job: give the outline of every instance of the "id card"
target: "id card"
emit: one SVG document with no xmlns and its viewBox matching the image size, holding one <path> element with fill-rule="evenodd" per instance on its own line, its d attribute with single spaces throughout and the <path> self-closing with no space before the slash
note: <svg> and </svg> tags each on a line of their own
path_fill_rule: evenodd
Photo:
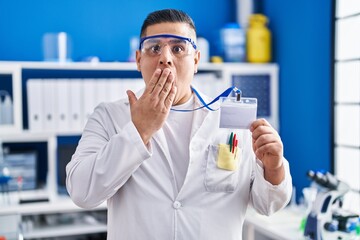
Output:
<svg viewBox="0 0 360 240">
<path fill-rule="evenodd" d="M 252 122 L 256 120 L 257 112 L 257 98 L 242 98 L 239 100 L 236 99 L 236 97 L 220 97 L 220 123 L 219 128 L 243 129 L 249 129 Z"/>
</svg>

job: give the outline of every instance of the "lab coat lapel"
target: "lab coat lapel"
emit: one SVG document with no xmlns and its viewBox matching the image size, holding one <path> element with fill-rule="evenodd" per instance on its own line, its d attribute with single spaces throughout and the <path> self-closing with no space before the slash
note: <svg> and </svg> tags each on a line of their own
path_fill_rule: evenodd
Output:
<svg viewBox="0 0 360 240">
<path fill-rule="evenodd" d="M 167 162 L 169 167 L 169 171 L 171 172 L 172 176 L 176 176 L 174 174 L 173 165 L 171 159 L 167 142 L 163 129 L 159 129 L 153 136 L 151 142 L 153 143 L 151 144 L 157 145 L 153 147 L 155 147 L 162 153 Z M 135 94 L 137 98 L 140 98 L 142 95 L 144 91 L 144 89 L 142 89 L 135 93 Z M 173 181 L 172 183 L 175 190 L 174 191 L 174 195 L 175 197 L 178 191 L 176 183 Z M 126 100 L 125 104 L 129 105 L 129 102 L 127 101 Z M 175 178 L 176 177 L 172 178 L 175 179 Z"/>
<path fill-rule="evenodd" d="M 172 179 L 175 179 L 175 176 L 173 166 L 171 159 L 169 150 L 167 142 L 163 129 L 161 129 L 155 133 L 152 138 L 153 140 L 153 144 L 156 145 L 157 149 L 162 152 L 168 164 L 169 168 L 169 170 L 174 178 Z M 174 193 L 174 197 L 179 190 L 178 188 L 177 190 L 177 186 L 175 182 L 175 181 L 172 181 L 173 186 L 175 190 Z"/>
<path fill-rule="evenodd" d="M 211 111 L 206 108 L 203 108 L 195 112 L 193 119 L 193 124 L 191 132 L 191 138 L 195 137 L 198 138 L 205 137 L 207 136 L 196 136 L 198 132 L 201 132 L 198 130 L 202 129 L 205 129 L 205 133 L 203 130 L 203 133 L 209 136 L 211 130 L 209 126 L 208 128 L 208 123 L 204 120 L 209 116 L 210 112 Z M 198 91 L 200 95 L 206 103 L 209 103 L 210 99 L 200 92 Z M 197 97 L 195 107 L 196 108 L 203 106 L 203 105 Z"/>
</svg>

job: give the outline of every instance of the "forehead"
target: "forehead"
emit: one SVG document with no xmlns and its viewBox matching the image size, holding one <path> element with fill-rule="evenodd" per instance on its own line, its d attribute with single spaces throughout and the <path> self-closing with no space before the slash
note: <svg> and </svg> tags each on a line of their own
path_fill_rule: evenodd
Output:
<svg viewBox="0 0 360 240">
<path fill-rule="evenodd" d="M 164 34 L 169 34 L 186 37 L 195 38 L 195 33 L 193 29 L 186 23 L 177 23 L 168 22 L 164 23 L 161 23 L 148 26 L 145 33 L 145 36 L 141 36 L 143 37 L 155 35 Z"/>
</svg>

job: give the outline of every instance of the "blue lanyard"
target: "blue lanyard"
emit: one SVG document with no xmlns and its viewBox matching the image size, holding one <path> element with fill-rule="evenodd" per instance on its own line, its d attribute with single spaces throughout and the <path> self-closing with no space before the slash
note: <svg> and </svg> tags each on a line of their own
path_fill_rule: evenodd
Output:
<svg viewBox="0 0 360 240">
<path fill-rule="evenodd" d="M 220 108 L 216 109 L 212 109 L 211 107 L 208 107 L 220 99 L 220 97 L 228 97 L 233 90 L 236 93 L 241 95 L 241 90 L 235 87 L 231 87 L 227 89 L 222 93 L 211 101 L 211 102 L 207 104 L 196 90 L 191 86 L 192 91 L 193 91 L 203 105 L 203 106 L 194 109 L 188 110 L 190 109 L 184 110 L 186 109 L 175 109 L 171 108 L 172 111 L 185 112 L 189 112 L 198 110 L 204 108 L 204 107 L 210 110 L 211 111 L 216 111 Z"/>
</svg>

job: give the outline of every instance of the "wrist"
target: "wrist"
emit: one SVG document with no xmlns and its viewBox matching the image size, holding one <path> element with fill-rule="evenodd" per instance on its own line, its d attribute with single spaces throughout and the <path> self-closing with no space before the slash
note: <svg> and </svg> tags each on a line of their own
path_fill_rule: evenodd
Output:
<svg viewBox="0 0 360 240">
<path fill-rule="evenodd" d="M 281 165 L 273 168 L 266 168 L 268 167 L 264 166 L 264 178 L 269 182 L 274 185 L 278 185 L 279 184 L 284 180 L 285 176 L 285 171 L 283 162 L 281 161 Z"/>
</svg>

